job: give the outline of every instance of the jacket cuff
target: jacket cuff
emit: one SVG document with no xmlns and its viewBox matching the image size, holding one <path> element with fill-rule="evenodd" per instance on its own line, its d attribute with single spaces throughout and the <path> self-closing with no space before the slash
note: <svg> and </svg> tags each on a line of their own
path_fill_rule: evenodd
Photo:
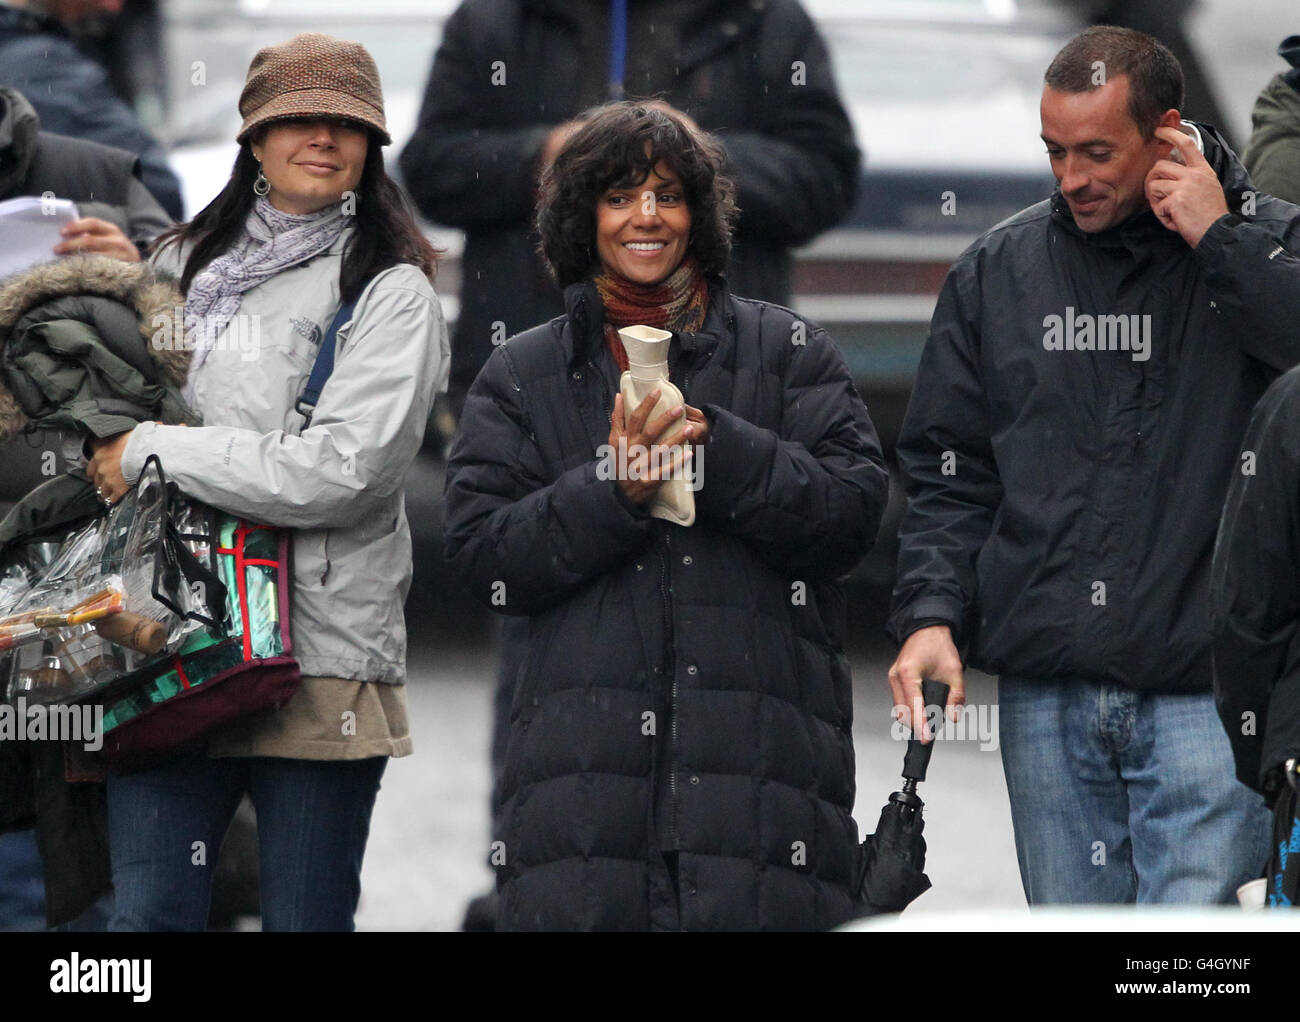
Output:
<svg viewBox="0 0 1300 1022">
<path fill-rule="evenodd" d="M 889 625 L 889 631 L 896 643 L 901 646 L 912 633 L 926 627 L 943 624 L 950 628 L 955 646 L 961 647 L 961 624 L 964 618 L 964 607 L 961 601 L 949 595 L 934 593 L 920 596 L 904 608 L 894 614 Z"/>
<path fill-rule="evenodd" d="M 1196 255 L 1211 267 L 1218 266 L 1225 255 L 1225 248 L 1234 240 L 1233 236 L 1235 229 L 1249 222 L 1238 214 L 1229 212 L 1212 223 L 1193 250 Z"/>
<path fill-rule="evenodd" d="M 124 480 L 132 485 L 137 481 L 146 459 L 153 453 L 150 443 L 158 425 L 150 420 L 139 424 L 131 432 L 121 458 L 120 467 Z"/>
<path fill-rule="evenodd" d="M 610 484 L 614 490 L 617 502 L 621 505 L 623 509 L 637 519 L 647 519 L 651 517 L 646 509 L 649 505 L 637 505 L 628 498 L 616 480 L 611 480 Z"/>
<path fill-rule="evenodd" d="M 599 462 L 593 461 L 561 476 L 556 485 L 563 485 L 567 501 L 570 484 L 576 489 L 588 488 L 597 498 L 594 504 L 595 513 L 599 521 L 594 518 L 589 520 L 590 527 L 597 530 L 607 527 L 615 531 L 609 536 L 625 535 L 629 538 L 642 538 L 653 520 L 647 506 L 639 506 L 626 497 L 616 479 L 602 478 Z"/>
</svg>

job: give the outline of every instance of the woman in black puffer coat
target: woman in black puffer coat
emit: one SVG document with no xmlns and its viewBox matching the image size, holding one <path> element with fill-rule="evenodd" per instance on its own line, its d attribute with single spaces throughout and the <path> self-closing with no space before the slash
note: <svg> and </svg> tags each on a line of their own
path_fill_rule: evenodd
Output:
<svg viewBox="0 0 1300 1022">
<path fill-rule="evenodd" d="M 837 582 L 871 547 L 886 499 L 888 481 L 873 425 L 829 336 L 784 308 L 730 296 L 723 279 L 735 202 L 717 144 L 678 117 L 652 105 L 622 103 L 603 108 L 571 139 L 543 181 L 538 218 L 544 253 L 564 291 L 567 315 L 514 337 L 496 350 L 469 393 L 447 477 L 447 556 L 477 597 L 500 612 L 530 617 L 529 644 L 517 682 L 505 774 L 498 793 L 505 827 L 491 858 L 498 871 L 501 929 L 824 929 L 854 916 L 856 859 L 851 677 L 842 649 L 843 595 Z M 634 410 L 616 396 L 624 353 L 614 328 L 640 323 L 672 330 L 669 370 L 685 401 L 672 415 L 649 417 L 654 395 Z M 648 513 L 660 484 L 601 456 L 620 440 L 692 452 L 697 475 L 694 524 L 676 525 Z"/>
</svg>

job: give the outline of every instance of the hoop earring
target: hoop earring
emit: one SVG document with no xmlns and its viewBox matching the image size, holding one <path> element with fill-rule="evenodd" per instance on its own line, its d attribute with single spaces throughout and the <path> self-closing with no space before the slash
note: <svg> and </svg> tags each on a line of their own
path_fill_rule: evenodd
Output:
<svg viewBox="0 0 1300 1022">
<path fill-rule="evenodd" d="M 260 162 L 257 177 L 253 184 L 252 189 L 257 196 L 264 197 L 270 192 L 270 184 L 267 178 L 263 174 Z"/>
</svg>

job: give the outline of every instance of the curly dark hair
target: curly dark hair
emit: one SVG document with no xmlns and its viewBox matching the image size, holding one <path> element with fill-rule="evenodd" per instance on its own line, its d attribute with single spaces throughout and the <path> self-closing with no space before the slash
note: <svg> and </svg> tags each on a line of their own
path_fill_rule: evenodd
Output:
<svg viewBox="0 0 1300 1022">
<path fill-rule="evenodd" d="M 734 184 L 726 172 L 726 153 L 713 137 L 690 126 L 661 107 L 625 100 L 595 108 L 581 116 L 581 124 L 542 176 L 535 226 L 540 237 L 539 249 L 561 289 L 588 277 L 601 266 L 596 251 L 596 201 L 609 189 L 639 185 L 661 160 L 679 177 L 692 220 L 687 252 L 694 255 L 705 275 L 723 273 L 730 255 L 732 227 L 738 213 Z"/>
</svg>

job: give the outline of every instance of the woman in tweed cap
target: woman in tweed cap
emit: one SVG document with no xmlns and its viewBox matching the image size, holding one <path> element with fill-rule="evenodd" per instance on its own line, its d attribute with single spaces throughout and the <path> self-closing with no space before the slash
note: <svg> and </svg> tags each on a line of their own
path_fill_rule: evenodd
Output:
<svg viewBox="0 0 1300 1022">
<path fill-rule="evenodd" d="M 387 758 L 411 753 L 404 695 L 405 635 L 402 607 L 412 574 L 410 534 L 403 507 L 402 480 L 419 447 L 434 393 L 445 386 L 449 350 L 440 307 L 431 285 L 435 253 L 419 232 L 400 192 L 385 173 L 380 147 L 389 143 L 377 70 L 363 46 L 311 32 L 257 53 L 240 100 L 240 150 L 227 186 L 195 219 L 165 236 L 152 257 L 156 267 L 179 277 L 193 354 L 186 392 L 205 425 L 186 429 L 148 423 L 102 443 L 90 466 L 92 477 L 110 501 L 123 494 L 153 454 L 186 494 L 248 519 L 293 529 L 292 642 L 304 679 L 288 705 L 267 715 L 239 720 L 212 734 L 205 748 L 146 771 L 109 778 L 109 825 L 115 894 L 114 929 L 184 930 L 205 928 L 216 852 L 242 794 L 250 793 L 258 816 L 263 930 L 351 930 L 371 812 Z M 315 402 L 300 399 L 330 323 L 338 324 L 335 368 Z"/>
</svg>

